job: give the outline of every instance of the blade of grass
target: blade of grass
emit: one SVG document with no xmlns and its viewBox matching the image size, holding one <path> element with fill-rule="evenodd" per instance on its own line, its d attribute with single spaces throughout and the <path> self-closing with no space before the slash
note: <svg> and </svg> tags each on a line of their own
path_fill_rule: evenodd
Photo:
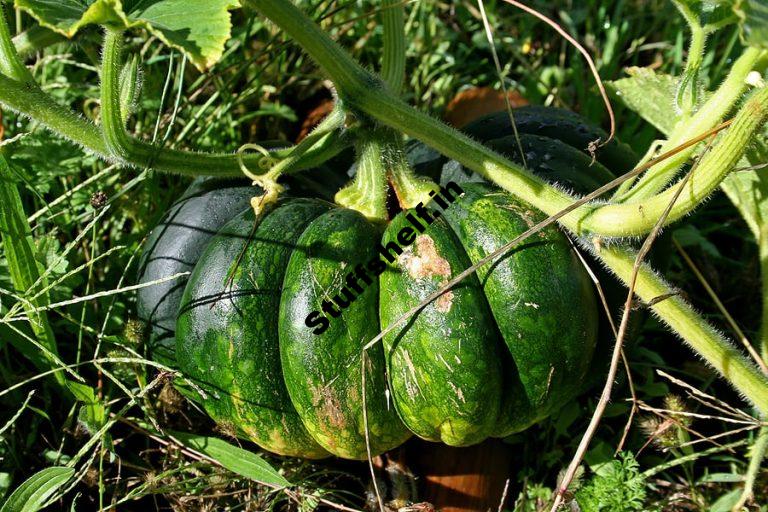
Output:
<svg viewBox="0 0 768 512">
<path fill-rule="evenodd" d="M 265 485 L 279 489 L 293 485 L 261 457 L 251 452 L 230 444 L 218 438 L 179 432 L 168 432 L 171 438 L 183 445 L 200 453 L 219 464 L 223 467 L 240 475 Z"/>
<path fill-rule="evenodd" d="M 12 282 L 16 292 L 22 295 L 30 294 L 45 286 L 45 282 L 40 280 L 40 269 L 35 257 L 36 249 L 33 242 L 30 226 L 23 208 L 20 194 L 12 173 L 5 158 L 0 154 L 0 236 L 2 240 Z M 54 355 L 58 354 L 56 341 L 45 311 L 36 311 L 37 308 L 45 307 L 49 301 L 48 294 L 43 294 L 32 300 L 31 304 L 23 303 L 32 330 L 39 343 Z M 58 372 L 54 377 L 59 385 L 63 386 L 65 382 L 64 376 Z"/>
</svg>

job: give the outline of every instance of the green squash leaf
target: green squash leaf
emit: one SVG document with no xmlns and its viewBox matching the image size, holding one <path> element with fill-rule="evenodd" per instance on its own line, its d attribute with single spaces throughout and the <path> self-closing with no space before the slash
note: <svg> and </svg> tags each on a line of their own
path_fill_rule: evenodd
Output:
<svg viewBox="0 0 768 512">
<path fill-rule="evenodd" d="M 73 476 L 75 472 L 75 468 L 63 467 L 51 467 L 43 470 L 32 476 L 20 485 L 10 496 L 0 510 L 0 512 L 33 512 L 41 509 L 47 500 Z"/>
<path fill-rule="evenodd" d="M 653 70 L 648 68 L 632 67 L 627 69 L 629 77 L 610 82 L 609 86 L 625 105 L 663 133 L 670 133 L 679 119 L 674 111 L 675 96 L 678 85 L 678 79 L 670 75 L 657 73 Z"/>
<path fill-rule="evenodd" d="M 231 36 L 230 10 L 240 6 L 237 0 L 15 0 L 15 5 L 35 17 L 41 25 L 71 38 L 83 27 L 90 24 L 108 25 L 119 29 L 144 28 L 170 46 L 184 52 L 199 69 L 205 69 L 216 63 L 223 53 L 225 44 Z"/>
<path fill-rule="evenodd" d="M 281 475 L 261 457 L 251 452 L 232 445 L 218 438 L 179 432 L 169 432 L 170 435 L 186 446 L 213 459 L 229 470 L 242 476 L 263 484 L 279 488 L 290 487 L 291 483 Z"/>
<path fill-rule="evenodd" d="M 763 0 L 736 0 L 733 9 L 735 13 L 740 19 L 740 26 L 742 37 L 746 45 L 764 48 L 768 48 L 768 4 Z"/>
</svg>

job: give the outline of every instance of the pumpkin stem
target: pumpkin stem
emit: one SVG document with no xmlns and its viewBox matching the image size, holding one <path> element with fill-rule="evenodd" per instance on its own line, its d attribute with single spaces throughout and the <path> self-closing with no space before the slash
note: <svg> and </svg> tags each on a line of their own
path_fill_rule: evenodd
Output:
<svg viewBox="0 0 768 512">
<path fill-rule="evenodd" d="M 387 174 L 384 164 L 383 156 L 385 151 L 385 146 L 382 142 L 380 133 L 371 131 L 367 132 L 361 132 L 356 145 L 357 155 L 357 174 L 351 183 L 336 194 L 335 201 L 341 206 L 358 211 L 372 221 L 383 222 L 388 221 L 388 215 L 386 202 L 389 189 L 387 181 Z"/>
<path fill-rule="evenodd" d="M 424 205 L 428 204 L 431 200 L 430 192 L 438 192 L 441 188 L 429 178 L 417 175 L 413 170 L 407 160 L 403 147 L 402 139 L 396 132 L 388 130 L 387 135 L 389 143 L 385 147 L 384 158 L 389 171 L 389 179 L 397 197 L 400 207 L 405 210 L 416 206 L 420 203 Z"/>
</svg>

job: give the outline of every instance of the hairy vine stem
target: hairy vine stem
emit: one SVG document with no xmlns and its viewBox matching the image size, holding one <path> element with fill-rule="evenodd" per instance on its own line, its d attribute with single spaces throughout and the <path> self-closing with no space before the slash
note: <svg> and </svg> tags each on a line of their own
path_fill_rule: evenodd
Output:
<svg viewBox="0 0 768 512">
<path fill-rule="evenodd" d="M 421 140 L 500 185 L 521 199 L 549 215 L 568 209 L 574 198 L 551 187 L 530 173 L 479 144 L 408 106 L 384 87 L 380 80 L 365 70 L 306 16 L 288 0 L 245 0 L 248 4 L 269 18 L 296 40 L 325 71 L 335 83 L 339 92 L 351 106 L 386 124 Z M 768 412 L 768 380 L 730 343 L 717 332 L 684 301 L 675 295 L 671 287 L 648 266 L 643 264 L 638 273 L 635 291 L 643 300 L 652 305 L 651 309 L 740 391 L 764 412 Z M 600 207 L 594 205 L 578 208 L 561 219 L 562 224 L 576 232 L 607 230 L 625 234 L 637 234 L 643 231 L 636 226 L 637 203 L 625 218 L 620 219 L 623 226 L 606 226 L 580 221 Z M 605 246 L 596 253 L 625 283 L 631 281 L 635 255 L 629 248 Z M 749 126 L 759 126 L 768 114 L 768 108 L 763 91 L 750 101 L 737 120 L 745 126 L 733 132 L 746 136 Z M 711 164 L 702 161 L 693 182 L 718 170 L 706 166 L 722 164 L 718 159 L 710 158 Z M 698 199 L 686 195 L 683 189 L 680 200 L 687 212 L 698 206 Z M 645 208 L 646 218 L 659 219 L 663 211 L 653 212 Z M 749 140 L 741 140 L 742 146 L 733 148 L 740 156 Z M 660 301 L 656 299 L 672 294 L 671 298 Z M 747 50 L 745 54 L 750 55 L 756 50 Z M 719 142 L 712 151 L 718 151 Z"/>
<path fill-rule="evenodd" d="M 687 23 L 691 34 L 686 65 L 679 83 L 675 101 L 678 108 L 684 117 L 688 118 L 696 105 L 698 92 L 698 79 L 704 56 L 707 34 L 700 22 L 698 16 L 687 2 L 673 0 L 674 4 L 683 16 Z"/>
<path fill-rule="evenodd" d="M 98 127 L 57 102 L 37 85 L 19 57 L 19 50 L 25 54 L 58 41 L 52 31 L 31 29 L 11 40 L 6 18 L 0 14 L 0 104 L 38 123 L 102 158 L 109 161 L 134 168 L 152 168 L 158 171 L 191 176 L 211 176 L 232 177 L 241 175 L 239 155 L 232 153 L 201 153 L 156 147 L 127 136 L 128 148 L 120 148 L 117 154 L 110 151 Z M 323 138 L 312 148 L 304 152 L 302 157 L 292 164 L 287 172 L 296 172 L 314 167 L 334 156 L 350 145 L 338 131 Z M 248 154 L 241 157 L 250 168 L 263 169 L 261 164 L 265 157 L 261 154 Z M 270 159 L 277 161 L 290 157 L 294 148 L 286 148 L 270 152 Z"/>
<path fill-rule="evenodd" d="M 265 173 L 264 159 L 273 157 L 260 154 L 239 155 L 195 153 L 164 148 L 146 143 L 130 136 L 126 131 L 121 113 L 121 94 L 119 81 L 122 68 L 122 44 L 123 32 L 107 29 L 104 43 L 101 81 L 102 126 L 104 143 L 108 155 L 121 162 L 130 162 L 136 166 L 165 170 L 179 174 L 225 176 L 238 176 L 242 174 L 240 161 L 250 169 L 257 169 Z M 302 147 L 305 157 L 311 157 L 303 161 L 306 168 L 311 167 L 318 155 Z M 277 156 L 272 160 L 278 160 L 290 156 L 290 151 Z M 328 153 L 320 149 L 323 157 L 327 157 Z M 293 168 L 298 169 L 298 165 L 294 164 Z"/>
<path fill-rule="evenodd" d="M 152 168 L 158 171 L 175 174 L 194 176 L 211 176 L 232 177 L 241 175 L 237 155 L 228 153 L 199 153 L 157 148 L 141 143 L 151 148 L 152 160 L 125 160 L 117 157 L 109 151 L 98 127 L 58 103 L 35 84 L 30 82 L 21 82 L 0 74 L 0 103 L 10 109 L 27 117 L 100 157 L 108 161 L 130 167 L 139 168 L 152 164 Z M 330 137 L 320 146 L 316 146 L 305 154 L 299 165 L 292 167 L 293 172 L 314 167 L 330 158 L 348 146 L 347 142 L 337 137 Z M 264 156 L 260 154 L 249 154 L 244 156 L 245 161 L 251 168 L 259 168 Z M 271 152 L 271 156 L 276 160 L 282 160 L 291 154 L 292 147 Z"/>
<path fill-rule="evenodd" d="M 533 206 L 549 215 L 559 212 L 575 201 L 574 197 L 551 186 L 532 173 L 479 143 L 408 105 L 389 91 L 379 78 L 364 69 L 345 51 L 332 40 L 310 19 L 288 0 L 246 0 L 247 4 L 261 12 L 291 35 L 324 70 L 335 83 L 340 95 L 352 110 L 358 110 L 387 125 L 418 139 L 513 193 Z M 649 232 L 653 224 L 646 219 L 659 218 L 670 197 L 666 196 L 666 202 L 639 202 L 623 210 L 623 215 L 607 215 L 600 221 L 593 220 L 595 212 L 608 206 L 591 204 L 580 207 L 562 219 L 562 224 L 579 235 L 591 233 L 617 237 L 641 235 Z M 683 194 L 677 207 L 677 212 L 690 212 L 700 204 L 697 198 Z M 721 171 L 718 160 L 703 163 L 698 172 L 700 177 Z M 728 143 L 733 156 L 741 156 L 750 139 L 733 140 Z M 765 55 L 765 51 L 748 49 L 740 66 L 747 67 L 747 62 L 754 63 Z M 637 218 L 637 210 L 644 211 L 645 218 Z M 765 109 L 764 103 L 755 114 Z"/>
<path fill-rule="evenodd" d="M 359 211 L 373 220 L 383 221 L 387 219 L 386 198 L 388 187 L 387 179 L 393 187 L 402 207 L 407 208 L 415 206 L 420 202 L 426 203 L 430 201 L 429 192 L 438 189 L 437 185 L 426 179 L 417 177 L 408 163 L 404 153 L 402 138 L 398 132 L 389 127 L 365 127 L 364 139 L 358 147 L 358 175 L 352 184 L 337 194 L 336 199 L 338 203 Z M 384 47 L 381 73 L 389 90 L 396 95 L 402 87 L 405 74 L 405 40 L 403 4 L 400 0 L 384 0 L 382 7 L 382 14 L 384 29 Z"/>
<path fill-rule="evenodd" d="M 355 178 L 352 183 L 337 193 L 334 200 L 339 204 L 362 213 L 367 218 L 376 222 L 384 222 L 388 219 L 388 215 L 386 202 L 388 189 L 386 170 L 383 165 L 384 160 L 383 147 L 380 136 L 374 132 L 362 132 L 358 138 L 357 149 L 357 170 Z"/>
<path fill-rule="evenodd" d="M 414 208 L 420 203 L 425 205 L 432 201 L 431 192 L 438 192 L 441 187 L 427 177 L 418 175 L 412 169 L 407 159 L 399 133 L 389 130 L 383 135 L 387 140 L 384 155 L 389 172 L 389 179 L 402 209 Z"/>
<path fill-rule="evenodd" d="M 720 122 L 741 97 L 748 87 L 747 77 L 766 56 L 768 52 L 755 48 L 748 48 L 734 63 L 727 78 L 712 96 L 694 115 L 683 119 L 660 149 L 662 152 L 678 146 L 690 138 L 711 128 Z M 690 150 L 652 168 L 629 191 L 614 199 L 626 202 L 637 202 L 653 196 L 663 189 L 675 176 L 681 167 L 694 153 L 695 147 Z"/>
<path fill-rule="evenodd" d="M 755 92 L 753 96 L 747 101 L 719 142 L 704 156 L 693 177 L 689 180 L 682 179 L 677 185 L 668 188 L 663 192 L 638 203 L 627 203 L 609 204 L 597 209 L 581 221 L 600 226 L 613 226 L 625 219 L 633 216 L 635 227 L 643 231 L 647 228 L 652 228 L 658 218 L 657 212 L 666 207 L 672 197 L 681 190 L 681 201 L 674 206 L 668 217 L 667 222 L 673 222 L 688 214 L 691 210 L 690 205 L 698 205 L 715 190 L 744 155 L 747 147 L 754 136 L 762 127 L 768 118 L 768 87 L 764 87 Z M 677 159 L 691 149 L 681 152 L 672 158 Z M 613 232 L 603 230 L 602 234 L 610 236 Z"/>
<path fill-rule="evenodd" d="M 429 192 L 438 188 L 436 184 L 427 179 L 416 176 L 407 160 L 401 135 L 393 129 L 380 129 L 382 149 L 385 167 L 388 171 L 388 177 L 402 208 L 414 207 L 420 202 L 426 204 L 430 201 Z M 384 47 L 382 67 L 382 75 L 387 85 L 394 94 L 399 94 L 405 78 L 406 60 L 406 43 L 404 5 L 403 0 L 383 0 Z"/>
<path fill-rule="evenodd" d="M 700 317 L 692 307 L 676 294 L 661 301 L 655 301 L 661 297 L 666 297 L 673 291 L 669 284 L 645 264 L 638 275 L 635 292 L 661 320 L 676 332 L 699 354 L 713 367 L 764 412 L 768 411 L 768 382 L 762 372 L 744 356 L 742 352 L 730 343 L 726 342 L 721 334 Z M 626 282 L 632 276 L 632 267 L 635 257 L 634 253 L 630 249 L 609 246 L 594 250 L 597 254 L 619 278 Z"/>
</svg>

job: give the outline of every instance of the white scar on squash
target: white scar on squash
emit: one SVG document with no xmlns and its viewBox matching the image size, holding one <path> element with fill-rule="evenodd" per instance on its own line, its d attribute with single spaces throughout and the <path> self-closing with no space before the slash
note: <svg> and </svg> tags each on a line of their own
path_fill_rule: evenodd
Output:
<svg viewBox="0 0 768 512">
<path fill-rule="evenodd" d="M 421 235 L 416 238 L 415 245 L 405 249 L 400 257 L 400 262 L 413 279 L 422 279 L 434 277 L 442 277 L 441 284 L 451 277 L 451 270 L 450 263 L 439 255 L 433 239 L 426 235 Z M 435 300 L 435 308 L 442 313 L 448 313 L 452 307 L 454 295 L 452 291 L 448 290 Z"/>
<path fill-rule="evenodd" d="M 458 398 L 461 402 L 466 403 L 466 401 L 463 392 L 461 388 L 456 386 L 455 384 L 449 381 L 448 383 Z"/>
<path fill-rule="evenodd" d="M 407 372 L 405 369 L 403 376 L 408 394 L 411 399 L 415 398 L 417 394 L 423 394 L 418 383 L 418 378 L 416 372 L 415 366 L 407 350 L 402 353 L 407 367 Z"/>
</svg>

